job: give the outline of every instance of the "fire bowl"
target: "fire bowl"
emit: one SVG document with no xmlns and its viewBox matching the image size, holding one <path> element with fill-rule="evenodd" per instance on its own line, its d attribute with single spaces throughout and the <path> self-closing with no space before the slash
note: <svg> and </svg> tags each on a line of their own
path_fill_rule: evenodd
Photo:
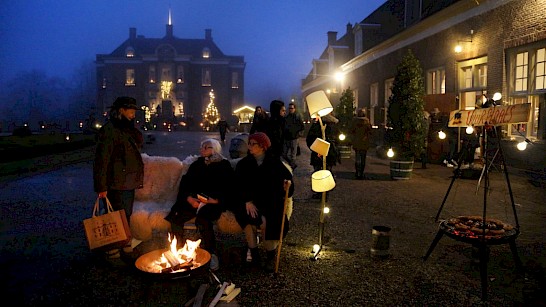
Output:
<svg viewBox="0 0 546 307">
<path fill-rule="evenodd" d="M 161 258 L 162 254 L 170 249 L 165 249 L 160 249 L 152 251 L 142 255 L 136 260 L 135 265 L 137 269 L 142 272 L 149 276 L 163 278 L 174 279 L 172 278 L 188 277 L 192 274 L 201 273 L 210 261 L 211 257 L 210 253 L 203 249 L 199 248 L 196 249 L 196 255 L 194 260 L 193 260 L 191 268 L 186 270 L 178 271 L 159 272 L 152 269 L 151 264 L 155 261 Z"/>
</svg>

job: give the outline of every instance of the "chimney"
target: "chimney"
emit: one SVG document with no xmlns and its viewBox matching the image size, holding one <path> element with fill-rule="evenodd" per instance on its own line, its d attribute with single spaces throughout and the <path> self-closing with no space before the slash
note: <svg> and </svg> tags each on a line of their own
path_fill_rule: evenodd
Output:
<svg viewBox="0 0 546 307">
<path fill-rule="evenodd" d="M 337 40 L 337 32 L 335 31 L 329 31 L 327 32 L 328 38 L 328 45 L 334 45 Z"/>
<path fill-rule="evenodd" d="M 346 34 L 352 34 L 352 30 L 353 28 L 351 24 L 352 23 L 348 23 L 346 26 Z"/>
<path fill-rule="evenodd" d="M 136 28 L 132 27 L 130 28 L 129 29 L 129 38 L 131 39 L 135 39 L 136 37 Z"/>
<path fill-rule="evenodd" d="M 166 27 L 166 37 L 171 38 L 173 37 L 173 25 L 171 24 L 167 24 Z"/>
<path fill-rule="evenodd" d="M 205 29 L 205 40 L 211 40 L 212 42 L 212 36 L 211 34 L 212 30 L 210 29 Z"/>
</svg>

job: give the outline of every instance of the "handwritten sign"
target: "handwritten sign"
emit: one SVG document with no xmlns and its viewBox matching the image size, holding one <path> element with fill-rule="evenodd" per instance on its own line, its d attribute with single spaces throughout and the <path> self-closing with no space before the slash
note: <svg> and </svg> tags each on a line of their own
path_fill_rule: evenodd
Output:
<svg viewBox="0 0 546 307">
<path fill-rule="evenodd" d="M 526 123 L 529 121 L 530 117 L 531 104 L 527 103 L 528 104 L 521 104 L 497 106 L 471 110 L 455 110 L 450 113 L 449 127 L 461 127 L 491 125 L 501 125 L 519 123 Z"/>
</svg>

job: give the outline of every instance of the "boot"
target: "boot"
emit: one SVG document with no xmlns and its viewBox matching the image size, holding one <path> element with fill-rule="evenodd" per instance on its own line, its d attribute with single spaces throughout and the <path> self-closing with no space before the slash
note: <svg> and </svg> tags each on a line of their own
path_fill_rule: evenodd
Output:
<svg viewBox="0 0 546 307">
<path fill-rule="evenodd" d="M 249 248 L 251 258 L 250 261 L 249 261 L 252 266 L 259 266 L 261 265 L 261 261 L 260 252 L 258 247 L 254 248 Z M 248 258 L 247 256 L 247 260 L 248 262 Z"/>
<path fill-rule="evenodd" d="M 274 272 L 275 264 L 276 248 L 275 250 L 269 251 L 266 252 L 267 256 L 266 262 L 264 267 L 265 271 L 269 273 L 273 273 Z"/>
</svg>

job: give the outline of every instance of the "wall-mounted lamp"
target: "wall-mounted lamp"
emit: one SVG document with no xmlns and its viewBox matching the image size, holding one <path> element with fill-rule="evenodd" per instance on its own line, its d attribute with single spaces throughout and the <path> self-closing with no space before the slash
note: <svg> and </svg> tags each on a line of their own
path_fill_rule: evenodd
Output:
<svg viewBox="0 0 546 307">
<path fill-rule="evenodd" d="M 470 30 L 470 39 L 468 40 L 459 40 L 458 39 L 457 44 L 454 49 L 455 52 L 458 53 L 462 52 L 463 48 L 461 44 L 462 43 L 466 42 L 467 43 L 472 43 L 473 39 L 474 30 Z"/>
</svg>

